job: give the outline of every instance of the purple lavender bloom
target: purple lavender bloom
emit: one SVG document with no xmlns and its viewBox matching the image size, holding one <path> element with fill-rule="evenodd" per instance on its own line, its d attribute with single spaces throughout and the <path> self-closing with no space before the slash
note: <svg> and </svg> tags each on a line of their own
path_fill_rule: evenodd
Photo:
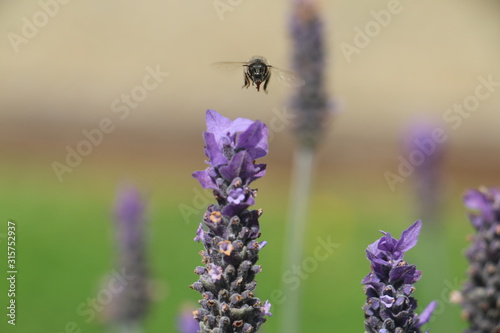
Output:
<svg viewBox="0 0 500 333">
<path fill-rule="evenodd" d="M 146 316 L 150 303 L 150 299 L 148 289 L 148 273 L 146 255 L 146 247 L 144 237 L 146 222 L 144 217 L 145 205 L 140 196 L 139 192 L 133 187 L 125 187 L 120 189 L 117 199 L 115 209 L 115 216 L 118 239 L 119 267 L 129 276 L 133 277 L 123 288 L 121 292 L 116 295 L 111 306 L 111 316 L 110 320 L 121 325 L 128 325 L 137 324 Z"/>
<path fill-rule="evenodd" d="M 369 246 L 366 251 L 367 257 L 371 263 L 371 271 L 362 281 L 367 299 L 363 308 L 365 316 L 365 333 L 421 333 L 420 327 L 429 321 L 431 315 L 437 304 L 432 301 L 420 315 L 416 315 L 417 302 L 411 295 L 415 289 L 413 285 L 420 279 L 421 273 L 414 265 L 410 265 L 403 260 L 404 253 L 416 245 L 422 224 L 420 219 L 403 232 L 399 240 L 392 238 L 390 233 L 382 232 L 384 236 Z"/>
<path fill-rule="evenodd" d="M 294 70 L 301 78 L 305 80 L 306 84 L 297 89 L 291 100 L 291 107 L 296 112 L 294 130 L 301 145 L 308 148 L 314 148 L 323 136 L 324 128 L 330 109 L 325 83 L 326 53 L 323 21 L 320 15 L 320 10 L 315 2 L 308 0 L 295 0 L 290 22 L 290 28 L 293 47 L 292 61 Z"/>
<path fill-rule="evenodd" d="M 462 296 L 463 316 L 469 321 L 469 328 L 465 333 L 488 333 L 500 331 L 500 214 L 500 191 L 496 188 L 481 188 L 477 190 L 470 190 L 465 194 L 464 199 L 465 206 L 470 210 L 469 217 L 472 224 L 477 232 L 472 238 L 472 244 L 466 252 L 470 265 L 468 272 L 469 277 L 462 290 Z"/>
<path fill-rule="evenodd" d="M 442 141 L 437 142 L 435 133 L 439 133 L 440 128 L 432 121 L 424 119 L 417 119 L 408 130 L 404 145 L 405 155 L 411 159 L 415 160 L 415 179 L 417 211 L 417 216 L 421 217 L 424 221 L 429 221 L 435 224 L 440 219 L 438 218 L 441 196 L 440 190 L 441 186 L 441 166 L 445 153 L 445 148 Z M 439 136 L 439 140 L 443 139 Z"/>
<path fill-rule="evenodd" d="M 261 122 L 239 118 L 233 121 L 209 109 L 206 115 L 207 130 L 204 134 L 205 144 L 205 153 L 209 160 L 207 170 L 193 172 L 193 177 L 197 179 L 203 187 L 212 189 L 217 203 L 209 206 L 197 231 L 195 241 L 202 242 L 205 248 L 202 252 L 202 261 L 206 267 L 196 267 L 195 272 L 200 278 L 190 287 L 202 294 L 201 308 L 193 312 L 199 323 L 200 333 L 211 333 L 256 332 L 270 314 L 270 302 L 262 303 L 253 293 L 256 286 L 255 275 L 261 271 L 261 267 L 256 264 L 259 252 L 266 243 L 255 241 L 260 235 L 259 218 L 262 214 L 262 210 L 248 210 L 254 204 L 257 191 L 249 187 L 250 183 L 265 174 L 265 164 L 256 164 L 255 159 L 265 156 L 268 152 L 267 138 L 268 134 L 266 125 Z"/>
</svg>

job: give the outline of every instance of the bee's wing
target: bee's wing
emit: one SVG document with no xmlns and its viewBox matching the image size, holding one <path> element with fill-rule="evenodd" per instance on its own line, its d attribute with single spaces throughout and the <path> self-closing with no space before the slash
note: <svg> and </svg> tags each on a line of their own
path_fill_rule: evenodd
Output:
<svg viewBox="0 0 500 333">
<path fill-rule="evenodd" d="M 273 74 L 278 77 L 278 81 L 288 86 L 293 87 L 299 87 L 304 85 L 305 81 L 297 74 L 291 71 L 281 69 L 273 66 L 269 66 L 271 69 Z"/>
<path fill-rule="evenodd" d="M 212 64 L 212 67 L 221 72 L 229 72 L 239 68 L 244 68 L 242 67 L 249 64 L 246 62 L 217 62 Z"/>
</svg>

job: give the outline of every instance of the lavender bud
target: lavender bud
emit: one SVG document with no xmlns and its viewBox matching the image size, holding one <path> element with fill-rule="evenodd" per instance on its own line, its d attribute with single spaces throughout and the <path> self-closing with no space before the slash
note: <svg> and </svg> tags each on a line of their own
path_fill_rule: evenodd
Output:
<svg viewBox="0 0 500 333">
<path fill-rule="evenodd" d="M 256 190 L 249 188 L 250 183 L 265 175 L 265 164 L 256 164 L 255 160 L 268 154 L 267 139 L 268 135 L 267 128 L 262 122 L 239 118 L 233 121 L 209 109 L 206 115 L 207 130 L 204 134 L 205 144 L 205 153 L 208 158 L 209 167 L 202 171 L 196 171 L 193 175 L 204 188 L 212 189 L 217 203 L 209 206 L 196 233 L 195 241 L 202 242 L 205 248 L 202 255 L 205 267 L 197 267 L 195 273 L 200 275 L 198 282 L 193 283 L 192 288 L 200 292 L 204 298 L 199 302 L 202 308 L 195 311 L 195 318 L 199 323 L 200 333 L 215 333 L 254 332 L 266 321 L 266 316 L 270 316 L 270 305 L 267 301 L 264 305 L 251 292 L 255 287 L 254 277 L 261 270 L 257 263 L 259 250 L 266 244 L 255 241 L 260 235 L 259 221 L 260 211 L 247 209 L 255 202 Z"/>
</svg>

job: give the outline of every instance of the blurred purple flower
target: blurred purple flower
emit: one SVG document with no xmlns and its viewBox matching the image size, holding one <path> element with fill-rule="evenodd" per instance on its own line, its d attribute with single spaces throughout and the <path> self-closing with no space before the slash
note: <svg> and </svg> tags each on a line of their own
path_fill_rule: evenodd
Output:
<svg viewBox="0 0 500 333">
<path fill-rule="evenodd" d="M 362 281 L 367 299 L 363 308 L 365 316 L 365 332 L 370 333 L 421 333 L 420 327 L 429 321 L 431 315 L 437 303 L 432 301 L 419 316 L 414 312 L 417 306 L 417 302 L 411 295 L 415 289 L 413 285 L 420 279 L 421 274 L 414 265 L 410 265 L 403 260 L 404 253 L 416 246 L 422 223 L 417 221 L 403 232 L 399 240 L 392 238 L 390 233 L 382 232 L 384 236 L 367 247 L 366 253 L 371 265 L 371 271 Z"/>
<path fill-rule="evenodd" d="M 121 286 L 121 291 L 115 295 L 108 309 L 108 320 L 118 325 L 125 326 L 136 326 L 146 316 L 150 303 L 150 298 L 148 288 L 148 275 L 146 249 L 144 237 L 146 224 L 145 217 L 145 205 L 140 196 L 139 192 L 133 187 L 123 187 L 119 189 L 115 207 L 115 222 L 117 234 L 118 260 L 119 271 L 122 271 L 132 278 Z"/>
<path fill-rule="evenodd" d="M 462 297 L 463 315 L 469 322 L 469 328 L 465 333 L 489 333 L 499 329 L 500 317 L 500 200 L 500 191 L 496 188 L 481 188 L 477 190 L 469 190 L 464 196 L 464 204 L 470 210 L 469 217 L 472 224 L 476 230 L 476 234 L 472 238 L 473 243 L 466 252 L 470 265 L 467 272 L 469 277 L 462 290 Z"/>
<path fill-rule="evenodd" d="M 317 4 L 310 0 L 295 0 L 289 26 L 293 45 L 292 62 L 294 71 L 305 81 L 305 85 L 297 89 L 291 99 L 291 106 L 296 115 L 294 119 L 294 130 L 301 145 L 305 147 L 312 148 L 318 144 L 323 135 L 325 125 L 331 108 L 329 104 L 325 85 L 326 63 L 327 56 L 326 52 L 324 26 Z"/>
<path fill-rule="evenodd" d="M 268 135 L 267 128 L 262 122 L 239 118 L 233 121 L 209 109 L 206 114 L 207 130 L 204 134 L 205 144 L 205 153 L 209 160 L 207 170 L 193 172 L 193 177 L 197 179 L 203 187 L 212 189 L 217 203 L 208 207 L 203 219 L 206 231 L 200 223 L 195 240 L 203 243 L 205 249 L 202 253 L 202 261 L 207 267 L 196 267 L 195 272 L 200 278 L 190 287 L 202 294 L 203 298 L 200 302 L 202 307 L 194 312 L 201 333 L 217 332 L 221 333 L 242 332 L 255 332 L 266 320 L 265 316 L 270 315 L 268 301 L 263 306 L 259 298 L 254 297 L 253 292 L 256 286 L 255 275 L 262 270 L 257 264 L 258 254 L 265 242 L 258 243 L 256 239 L 260 236 L 260 231 L 258 219 L 263 212 L 259 210 L 247 210 L 255 202 L 256 190 L 249 188 L 251 182 L 263 176 L 266 170 L 264 164 L 255 164 L 254 160 L 266 155 L 268 151 L 267 139 Z"/>
<path fill-rule="evenodd" d="M 443 161 L 445 150 L 443 135 L 437 135 L 443 131 L 432 121 L 423 118 L 415 120 L 407 131 L 404 146 L 405 154 L 413 162 L 415 169 L 415 182 L 416 192 L 417 214 L 422 220 L 437 223 L 441 198 L 441 165 Z"/>
<path fill-rule="evenodd" d="M 197 320 L 193 318 L 193 312 L 191 308 L 186 308 L 186 310 L 183 310 L 181 314 L 178 317 L 177 324 L 178 332 L 181 333 L 197 333 L 199 329 L 199 325 Z"/>
</svg>

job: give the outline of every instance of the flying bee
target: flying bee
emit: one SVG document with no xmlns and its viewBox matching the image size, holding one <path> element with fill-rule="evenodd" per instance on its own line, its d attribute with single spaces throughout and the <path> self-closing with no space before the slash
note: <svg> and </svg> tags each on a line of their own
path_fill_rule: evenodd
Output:
<svg viewBox="0 0 500 333">
<path fill-rule="evenodd" d="M 241 88 L 247 88 L 251 85 L 255 85 L 257 90 L 260 91 L 260 86 L 263 82 L 263 90 L 267 93 L 267 87 L 271 77 L 271 73 L 275 74 L 280 82 L 288 86 L 296 87 L 304 85 L 305 83 L 296 73 L 278 68 L 268 64 L 266 58 L 259 56 L 254 56 L 247 62 L 219 62 L 212 64 L 217 68 L 226 71 L 231 71 L 235 69 L 243 67 L 244 69 L 244 84 Z"/>
</svg>

